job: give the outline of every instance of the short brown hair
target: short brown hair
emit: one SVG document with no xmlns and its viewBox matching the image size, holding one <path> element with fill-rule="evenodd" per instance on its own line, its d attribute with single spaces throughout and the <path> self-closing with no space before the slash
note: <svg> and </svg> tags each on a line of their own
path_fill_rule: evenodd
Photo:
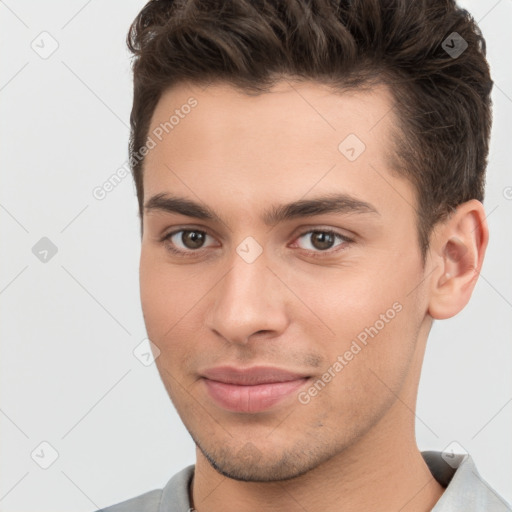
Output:
<svg viewBox="0 0 512 512">
<path fill-rule="evenodd" d="M 227 83 L 248 94 L 266 93 L 282 77 L 324 83 L 339 91 L 382 83 L 388 84 L 393 95 L 398 124 L 394 139 L 395 169 L 415 185 L 418 204 L 418 239 L 424 257 L 432 227 L 460 204 L 474 198 L 483 201 L 485 177 L 492 115 L 490 94 L 493 84 L 486 59 L 485 41 L 474 19 L 451 0 L 150 0 L 131 24 L 126 43 L 133 54 L 134 91 L 129 149 L 131 167 L 136 186 L 141 223 L 143 216 L 143 159 L 136 152 L 145 145 L 154 110 L 163 92 L 179 82 L 206 84 L 218 81 Z"/>
</svg>

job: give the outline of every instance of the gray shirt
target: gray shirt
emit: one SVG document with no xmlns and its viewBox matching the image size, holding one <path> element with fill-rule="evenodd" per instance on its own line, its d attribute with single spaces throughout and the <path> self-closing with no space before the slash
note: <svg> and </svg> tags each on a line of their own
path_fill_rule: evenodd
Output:
<svg viewBox="0 0 512 512">
<path fill-rule="evenodd" d="M 423 451 L 422 455 L 433 476 L 445 489 L 443 494 L 431 512 L 512 512 L 512 508 L 481 478 L 470 455 L 455 455 L 447 463 L 440 452 L 432 451 Z M 191 508 L 188 493 L 188 487 L 194 471 L 195 465 L 190 465 L 173 476 L 168 482 L 163 489 L 154 490 L 96 512 L 188 512 Z"/>
</svg>

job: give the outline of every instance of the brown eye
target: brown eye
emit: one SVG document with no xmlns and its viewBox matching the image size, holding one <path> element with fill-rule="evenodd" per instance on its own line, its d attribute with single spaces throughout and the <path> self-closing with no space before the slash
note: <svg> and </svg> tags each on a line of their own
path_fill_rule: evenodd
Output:
<svg viewBox="0 0 512 512">
<path fill-rule="evenodd" d="M 175 254 L 184 255 L 194 255 L 204 248 L 206 239 L 209 235 L 203 231 L 192 229 L 185 230 L 184 228 L 180 230 L 177 230 L 168 234 L 162 239 L 168 250 Z"/>
<path fill-rule="evenodd" d="M 326 250 L 331 248 L 335 241 L 335 237 L 331 233 L 319 232 L 313 232 L 311 237 L 312 245 L 317 249 L 322 250 Z"/>
<path fill-rule="evenodd" d="M 198 231 L 187 231 L 183 230 L 181 237 L 181 241 L 184 245 L 186 247 L 190 249 L 198 249 L 203 245 L 205 237 L 205 233 Z"/>
<path fill-rule="evenodd" d="M 324 252 L 334 247 L 343 245 L 351 241 L 346 237 L 333 231 L 325 230 L 314 230 L 303 233 L 297 240 L 304 239 L 309 242 L 304 248 L 313 252 Z M 336 239 L 341 241 L 335 246 Z"/>
</svg>

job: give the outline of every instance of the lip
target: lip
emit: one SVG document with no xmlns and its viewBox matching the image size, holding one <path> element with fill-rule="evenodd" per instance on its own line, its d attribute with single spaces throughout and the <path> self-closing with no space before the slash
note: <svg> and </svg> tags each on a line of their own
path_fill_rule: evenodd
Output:
<svg viewBox="0 0 512 512">
<path fill-rule="evenodd" d="M 309 380 L 309 376 L 278 368 L 261 366 L 248 368 L 239 368 L 225 366 L 208 369 L 201 373 L 209 396 L 221 407 L 230 411 L 250 413 L 260 412 L 269 409 L 280 402 L 305 384 Z"/>
<path fill-rule="evenodd" d="M 230 366 L 222 366 L 205 370 L 200 374 L 204 377 L 211 380 L 229 384 L 243 385 L 248 386 L 262 384 L 287 382 L 307 377 L 306 375 L 274 367 L 266 366 L 257 366 L 245 368 L 238 368 Z"/>
</svg>

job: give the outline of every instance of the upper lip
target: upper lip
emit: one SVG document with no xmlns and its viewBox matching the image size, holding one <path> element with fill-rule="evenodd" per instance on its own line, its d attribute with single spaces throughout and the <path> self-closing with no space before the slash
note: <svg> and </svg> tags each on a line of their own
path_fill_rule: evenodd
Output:
<svg viewBox="0 0 512 512">
<path fill-rule="evenodd" d="M 257 366 L 245 368 L 238 368 L 230 366 L 222 366 L 208 369 L 202 372 L 202 376 L 208 379 L 228 384 L 245 385 L 254 385 L 270 383 L 286 382 L 306 378 L 306 375 L 301 374 L 278 368 L 265 366 Z"/>
</svg>

